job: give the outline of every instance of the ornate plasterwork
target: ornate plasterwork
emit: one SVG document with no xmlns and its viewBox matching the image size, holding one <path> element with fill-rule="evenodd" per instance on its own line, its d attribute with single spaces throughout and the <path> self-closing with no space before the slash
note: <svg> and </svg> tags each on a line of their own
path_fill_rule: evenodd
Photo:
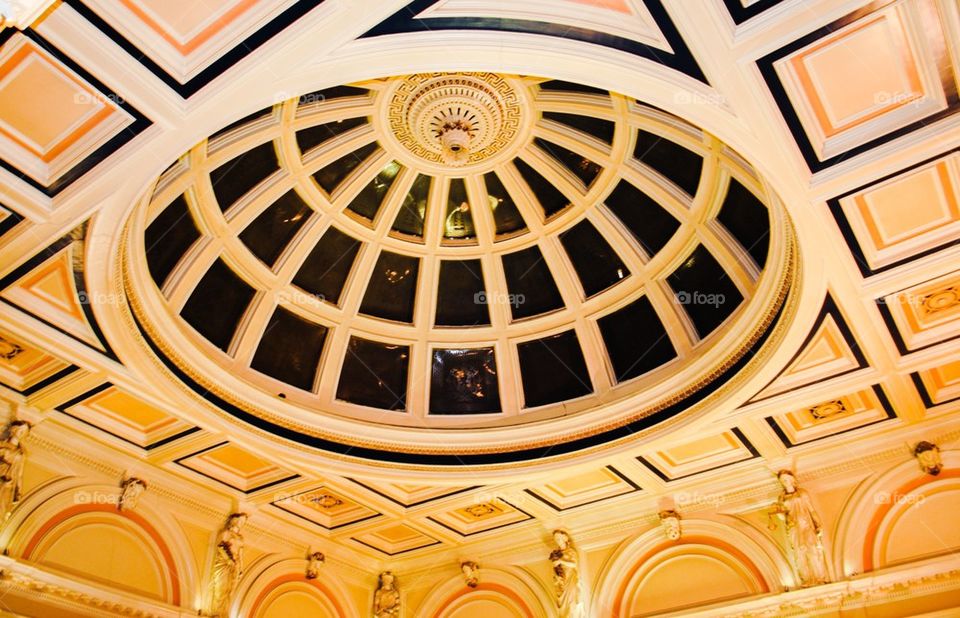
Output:
<svg viewBox="0 0 960 618">
<path fill-rule="evenodd" d="M 104 613 L 145 618 L 174 618 L 182 614 L 178 608 L 162 606 L 155 601 L 142 600 L 134 596 L 78 582 L 44 572 L 31 565 L 22 564 L 11 558 L 4 556 L 0 558 L 0 590 L 6 595 L 13 595 L 19 593 L 32 596 L 41 595 L 52 597 L 54 604 L 67 606 L 74 610 L 96 612 L 97 616 Z"/>
<path fill-rule="evenodd" d="M 956 565 L 956 559 L 950 556 L 948 560 L 936 561 L 919 568 L 910 569 L 906 574 L 894 570 L 881 574 L 781 594 L 758 601 L 748 601 L 719 611 L 703 612 L 690 612 L 688 616 L 721 616 L 725 618 L 768 618 L 792 616 L 811 616 L 814 612 L 827 614 L 842 610 L 855 611 L 854 608 L 882 604 L 949 590 L 955 590 L 960 584 L 960 569 L 950 567 Z"/>
<path fill-rule="evenodd" d="M 811 415 L 817 420 L 823 420 L 847 411 L 844 401 L 841 399 L 837 399 L 819 404 L 810 408 L 809 410 Z"/>
<path fill-rule="evenodd" d="M 7 340 L 6 338 L 0 337 L 0 358 L 7 360 L 12 360 L 18 356 L 23 352 L 22 346 L 18 343 Z"/>
<path fill-rule="evenodd" d="M 143 332 L 151 342 L 151 358 L 159 351 L 204 391 L 282 428 L 347 445 L 417 455 L 506 453 L 591 437 L 645 419 L 710 386 L 715 392 L 691 405 L 691 414 L 736 391 L 760 366 L 767 352 L 756 349 L 761 338 L 782 339 L 797 306 L 788 292 L 801 282 L 793 227 L 776 197 L 718 140 L 666 114 L 640 106 L 625 97 L 539 90 L 541 79 L 456 73 L 417 75 L 362 83 L 372 94 L 343 100 L 331 108 L 311 103 L 308 110 L 293 99 L 276 107 L 269 123 L 258 122 L 216 138 L 216 146 L 201 144 L 191 151 L 189 168 L 180 163 L 165 174 L 139 207 L 148 212 L 128 221 L 120 265 L 133 315 L 125 315 L 130 332 Z M 282 151 L 296 148 L 294 131 L 342 116 L 370 115 L 372 127 L 351 131 L 309 151 L 300 163 L 282 162 L 292 173 L 279 179 L 285 187 L 265 188 L 270 195 L 301 181 L 295 179 L 375 137 L 383 151 L 356 176 L 370 177 L 393 159 L 409 162 L 406 183 L 425 170 L 438 178 L 465 175 L 471 192 L 483 190 L 482 178 L 489 165 L 512 186 L 525 186 L 507 157 L 543 158 L 529 136 L 514 135 L 509 146 L 477 163 L 479 167 L 453 168 L 443 163 L 414 160 L 408 147 L 394 143 L 392 123 L 421 123 L 421 138 L 430 138 L 431 112 L 450 91 L 477 87 L 463 96 L 492 107 L 487 115 L 496 126 L 511 115 L 510 105 L 500 108 L 497 100 L 516 98 L 521 116 L 531 104 L 535 113 L 596 114 L 616 127 L 612 145 L 605 147 L 551 121 L 529 119 L 520 125 L 605 166 L 590 187 L 576 187 L 556 162 L 538 163 L 540 172 L 565 191 L 571 202 L 566 211 L 537 222 L 544 215 L 525 211 L 531 229 L 502 240 L 478 226 L 479 243 L 450 245 L 427 230 L 422 241 L 395 234 L 390 227 L 405 189 L 388 199 L 387 213 L 368 223 L 357 221 L 346 208 L 361 182 L 325 196 L 310 216 L 330 223 L 383 250 L 418 257 L 423 263 L 418 308 L 435 292 L 437 259 L 485 259 L 484 273 L 494 272 L 501 255 L 535 246 L 541 247 L 552 271 L 571 268 L 547 244 L 584 219 L 599 228 L 619 255 L 631 255 L 630 277 L 585 300 L 573 273 L 555 276 L 567 302 L 565 308 L 523 320 L 512 320 L 506 308 L 492 308 L 492 324 L 473 328 L 437 327 L 422 310 L 411 324 L 372 319 L 357 310 L 361 294 L 341 306 L 309 298 L 289 283 L 296 266 L 280 266 L 264 280 L 262 263 L 244 253 L 232 230 L 255 215 L 239 213 L 250 200 L 261 210 L 263 199 L 242 200 L 228 212 L 226 227 L 212 222 L 223 216 L 206 189 L 195 188 L 197 173 L 206 174 L 270 135 Z M 158 297 L 142 263 L 142 229 L 159 209 L 186 191 L 204 235 L 219 236 L 232 266 L 249 275 L 253 286 L 308 319 L 356 336 L 392 344 L 412 342 L 411 372 L 423 367 L 435 347 L 494 345 L 503 396 L 503 414 L 478 417 L 429 415 L 425 385 L 410 389 L 406 414 L 386 414 L 341 400 L 333 393 L 347 336 L 333 337 L 323 357 L 313 393 L 285 391 L 283 396 L 254 371 L 221 354 L 208 355 L 194 330 L 184 329 L 172 311 L 190 294 L 188 268 L 181 268 Z M 771 213 L 771 256 L 762 272 L 735 246 L 716 253 L 747 298 L 724 327 L 701 339 L 689 325 L 671 334 L 671 339 L 683 339 L 680 362 L 616 384 L 604 345 L 591 323 L 645 294 L 673 314 L 671 324 L 687 323 L 664 279 L 698 242 L 715 248 L 729 242 L 714 219 L 731 177 L 765 202 Z M 595 393 L 576 400 L 574 410 L 592 422 L 576 422 L 567 403 L 524 409 L 516 351 L 519 344 L 575 327 L 589 363 Z M 665 202 L 682 225 L 665 250 L 652 257 L 642 254 L 599 203 L 623 179 Z M 666 179 L 641 170 L 630 154 L 636 127 L 676 142 L 708 160 L 701 188 L 691 204 L 677 197 L 679 190 Z M 456 428 L 459 442 L 417 439 L 411 428 Z M 510 294 L 500 277 L 485 275 L 488 296 Z M 533 421 L 557 420 L 558 432 L 532 428 Z M 212 364 L 230 367 L 227 379 L 211 378 Z M 753 359 L 733 375 L 723 375 L 749 352 Z M 193 400 L 197 395 L 178 378 L 176 387 Z M 632 428 L 634 439 L 650 435 L 651 427 Z M 378 123 L 376 114 L 392 104 L 394 113 Z M 553 450 L 550 461 L 557 462 L 575 456 Z M 169 364 L 153 360 L 150 364 L 169 376 Z M 304 455 L 317 451 L 309 446 L 290 444 Z M 677 421 L 667 417 L 655 428 L 664 430 Z M 342 462 L 357 462 L 356 457 L 328 454 Z M 432 466 L 410 463 L 402 468 L 428 470 Z M 363 285 L 364 276 L 353 274 L 350 285 Z M 487 135 L 478 129 L 477 145 L 486 143 Z M 432 209 L 442 208 L 442 197 L 432 199 Z M 468 436 L 466 430 L 483 429 L 483 436 Z M 221 245 L 203 242 L 201 253 Z M 509 464 L 491 462 L 490 469 L 509 468 Z M 526 424 L 523 432 L 499 430 Z M 474 198 L 474 217 L 484 216 Z M 298 194 L 310 194 L 310 187 L 297 187 Z M 317 424 L 318 411 L 329 421 Z M 438 141 L 432 152 L 442 159 Z M 350 423 L 364 421 L 363 431 Z M 256 315 L 269 315 L 266 305 Z"/>
<path fill-rule="evenodd" d="M 7 27 L 12 27 L 22 30 L 30 26 L 30 24 L 36 20 L 54 3 L 54 0 L 0 0 L 0 30 Z"/>
<path fill-rule="evenodd" d="M 955 306 L 960 303 L 960 286 L 955 285 L 924 295 L 922 301 L 923 311 L 927 314 L 931 314 L 947 310 Z"/>
<path fill-rule="evenodd" d="M 522 87 L 515 87 L 506 76 L 488 73 L 441 73 L 412 75 L 398 81 L 393 89 L 385 94 L 386 112 L 391 133 L 411 154 L 432 167 L 437 166 L 441 169 L 475 167 L 486 162 L 499 152 L 519 143 L 518 137 L 522 132 L 522 126 L 530 120 L 524 113 L 520 94 Z M 454 145 L 465 150 L 462 157 L 445 146 L 442 138 L 445 131 L 461 131 L 467 143 Z"/>
<path fill-rule="evenodd" d="M 935 276 L 941 271 L 931 267 L 931 260 L 910 266 L 908 269 L 899 269 L 883 279 L 875 279 L 864 284 L 844 266 L 847 256 L 841 240 L 827 222 L 821 221 L 816 207 L 808 208 L 811 200 L 804 199 L 805 194 L 800 190 L 788 197 L 788 203 L 796 205 L 795 213 L 808 212 L 810 216 L 798 216 L 798 225 L 802 228 L 805 226 L 805 233 L 810 233 L 804 240 L 811 239 L 812 236 L 819 236 L 822 240 L 821 244 L 804 245 L 808 255 L 814 254 L 816 259 L 829 265 L 828 271 L 820 277 L 824 285 L 836 285 L 841 282 L 838 299 L 852 326 L 855 326 L 858 335 L 863 334 L 871 362 L 878 367 L 868 377 L 871 383 L 877 378 L 885 380 L 884 387 L 886 388 L 888 384 L 894 384 L 892 395 L 899 411 L 902 410 L 906 414 L 924 414 L 919 403 L 915 402 L 916 396 L 910 391 L 910 384 L 896 377 L 903 370 L 921 369 L 939 362 L 947 351 L 946 345 L 936 350 L 929 350 L 912 358 L 898 358 L 893 351 L 884 348 L 890 348 L 891 346 L 883 341 L 877 341 L 876 332 L 882 332 L 882 324 L 866 320 L 860 308 L 860 298 L 856 295 L 856 291 L 867 291 L 879 294 L 905 288 L 907 285 L 913 285 L 919 279 Z M 801 448 L 796 452 L 804 471 L 814 467 L 816 478 L 824 479 L 826 476 L 861 478 L 864 468 L 880 462 L 887 457 L 905 457 L 903 444 L 900 443 L 908 441 L 906 438 L 897 441 L 893 448 L 885 449 L 889 444 L 894 444 L 895 439 L 902 430 L 902 423 L 895 423 L 897 431 L 890 430 L 889 432 L 882 426 L 879 429 L 889 441 L 882 444 L 871 439 L 878 433 L 873 430 L 861 429 L 837 440 L 827 441 Z M 256 87 L 251 87 L 251 80 L 246 80 L 245 67 L 240 67 L 241 71 L 228 76 L 222 82 L 238 85 L 238 91 L 230 92 L 227 88 L 222 89 L 227 96 L 218 98 L 219 93 L 212 91 L 221 89 L 209 89 L 203 97 L 198 97 L 191 102 L 190 109 L 185 112 L 178 106 L 150 105 L 151 113 L 158 114 L 156 119 L 164 129 L 161 140 L 155 140 L 153 135 L 147 135 L 138 144 L 132 144 L 143 154 L 143 150 L 151 153 L 163 151 L 163 144 L 182 144 L 186 142 L 180 137 L 177 127 L 189 127 L 190 132 L 204 124 L 206 116 L 202 116 L 203 106 L 206 103 L 218 108 L 225 118 L 227 114 L 232 117 L 240 117 L 241 105 L 254 104 L 247 99 L 256 95 Z M 834 175 L 822 179 L 816 177 L 812 183 L 804 176 L 799 184 L 803 190 L 809 187 L 811 193 L 828 193 L 837 186 L 851 187 L 873 179 L 874 176 L 899 168 L 903 160 L 916 161 L 935 154 L 932 146 L 919 147 L 920 139 L 901 140 L 885 150 L 884 152 L 868 153 L 869 156 L 861 156 L 858 160 L 849 160 L 850 165 L 844 166 L 842 170 L 838 166 Z M 730 94 L 736 116 L 745 120 L 741 132 L 748 144 L 750 135 L 758 135 L 771 146 L 771 149 L 783 146 L 783 140 L 778 138 L 777 127 L 770 130 L 770 122 L 764 125 L 764 119 L 778 119 L 775 107 L 771 111 L 766 104 L 769 97 L 764 97 L 765 92 L 741 92 L 740 85 L 735 83 L 740 75 L 737 71 L 730 72 L 732 80 L 729 84 L 725 77 L 717 83 L 718 91 Z M 760 33 L 759 38 L 764 39 L 763 44 L 770 43 L 771 48 L 774 45 L 768 34 L 773 31 L 766 26 L 778 26 L 777 32 L 786 34 L 775 36 L 776 44 L 782 43 L 781 38 L 795 38 L 805 26 L 804 23 L 814 23 L 809 21 L 796 23 L 781 18 L 789 17 L 789 13 L 798 8 L 797 3 L 782 3 L 777 10 L 769 12 L 771 19 L 759 23 L 754 19 L 749 32 L 739 28 L 737 40 L 745 44 L 739 45 L 738 50 L 753 50 L 753 43 L 758 42 L 758 39 L 753 37 Z M 100 167 L 99 180 L 111 180 L 105 185 L 83 186 L 86 195 L 98 198 L 96 201 L 99 202 L 100 196 L 106 196 L 109 192 L 97 187 L 118 185 L 118 193 L 124 190 L 119 179 L 130 180 L 129 184 L 140 184 L 144 177 L 138 176 L 137 172 L 149 168 L 149 165 L 137 165 L 135 168 L 114 165 L 111 161 Z M 633 96 L 643 97 L 666 109 L 677 111 L 678 106 L 670 107 L 671 96 L 673 101 L 677 101 L 677 93 L 669 92 L 667 95 L 660 94 L 656 89 L 656 84 L 652 88 L 641 80 L 638 80 L 628 66 L 623 70 L 622 78 L 614 83 L 619 87 L 622 84 L 623 90 Z M 833 388 L 826 384 L 813 396 L 797 402 L 792 395 L 784 402 L 781 411 L 791 409 L 806 404 L 826 401 L 854 389 L 867 385 L 859 382 L 855 383 L 855 378 L 849 378 L 849 382 L 844 384 L 844 388 Z M 97 67 L 102 68 L 105 82 L 110 84 L 119 84 L 130 88 L 130 94 L 139 94 L 142 97 L 135 84 L 126 82 L 122 76 L 117 74 L 129 69 L 128 63 L 115 62 L 111 53 L 110 62 L 95 62 Z M 535 60 L 530 65 L 513 60 L 517 52 L 503 49 L 510 48 L 510 45 L 498 46 L 496 52 L 502 55 L 502 63 L 500 58 L 485 58 L 482 62 L 471 62 L 471 66 L 519 66 L 533 74 L 539 74 L 533 69 L 537 67 Z M 684 10 L 682 6 L 670 9 L 675 18 L 678 20 L 684 33 L 696 33 L 699 32 L 695 27 L 700 22 L 705 24 L 724 23 L 710 18 L 706 21 L 701 14 L 696 15 L 698 20 L 689 20 L 690 14 L 697 12 Z M 596 63 L 590 63 L 583 70 L 577 65 L 578 60 L 583 61 L 573 54 L 559 61 L 570 64 L 571 72 L 565 75 L 567 79 L 577 79 L 578 73 L 573 72 L 575 69 L 583 79 L 591 70 L 597 74 L 598 84 L 604 80 L 600 65 L 606 58 L 599 58 Z M 762 162 L 766 166 L 781 165 L 787 167 L 792 163 L 791 156 L 774 156 L 768 153 L 765 157 L 762 149 L 752 149 L 744 147 L 744 152 L 749 152 L 753 161 Z M 613 505 L 616 504 L 616 510 L 634 515 L 642 512 L 655 512 L 652 498 L 648 507 L 645 501 L 642 507 L 634 506 L 635 502 L 624 508 L 620 506 L 623 502 L 605 503 L 600 506 L 605 507 L 608 513 L 613 511 Z M 69 352 L 72 356 L 79 356 L 69 345 L 59 345 L 60 341 L 51 341 L 52 338 L 45 334 L 42 339 L 29 339 L 24 340 L 32 343 L 39 343 L 41 340 L 46 348 L 62 353 Z M 100 208 L 100 204 L 95 205 L 84 198 L 75 202 L 61 205 L 59 202 L 51 205 L 54 212 L 61 212 L 64 206 L 72 209 L 76 208 L 77 212 Z M 747 432 L 764 456 L 774 456 L 782 453 L 761 441 L 756 440 L 757 433 L 762 437 L 763 432 L 754 427 L 753 433 Z M 87 363 L 74 361 L 91 370 L 120 373 L 120 369 L 107 366 L 101 366 L 90 358 L 84 357 Z M 898 257 L 914 257 L 919 251 L 917 249 L 918 244 L 910 242 L 894 246 L 896 249 L 903 249 L 902 254 L 897 254 Z M 824 474 L 819 474 L 819 467 L 834 461 L 832 458 L 836 450 L 838 463 L 841 452 L 844 458 L 843 464 L 837 463 L 834 468 L 824 468 Z M 640 519 L 616 522 L 621 526 L 618 531 L 626 535 L 629 529 L 628 526 L 641 524 Z M 740 68 L 747 72 L 756 72 L 752 59 L 741 58 Z M 940 407 L 937 410 L 931 410 L 931 414 L 952 415 L 956 412 L 956 406 Z M 646 491 L 661 493 L 665 490 L 659 483 L 643 483 Z M 40 217 L 40 208 L 29 207 L 31 214 L 37 215 L 37 224 L 47 222 L 45 210 Z M 276 63 L 261 62 L 265 58 L 257 57 L 255 62 L 246 63 L 249 66 L 257 65 L 261 67 L 274 68 Z M 138 152 L 128 149 L 122 155 L 123 161 L 136 161 Z M 177 490 L 181 487 L 178 485 L 171 485 L 164 490 L 164 499 L 172 499 L 178 493 L 169 487 L 175 487 Z M 125 360 L 136 355 L 135 343 L 123 349 Z M 851 456 L 846 447 L 854 445 L 856 453 L 866 453 L 870 455 L 869 459 Z M 296 48 L 296 56 L 310 57 L 303 53 L 303 48 L 296 45 L 278 45 L 276 47 Z M 720 475 L 713 475 L 710 481 L 705 481 L 696 487 L 714 487 L 714 482 Z M 140 380 L 137 371 L 131 371 L 131 382 L 149 382 L 149 380 Z M 336 71 L 330 71 L 327 66 L 321 65 L 326 80 L 327 75 L 341 75 Z M 688 109 L 710 109 L 704 100 L 701 105 L 688 105 Z M 925 433 L 918 433 L 915 426 L 906 430 L 914 433 L 914 438 L 926 437 Z M 722 18 L 723 4 L 712 5 L 708 9 L 715 9 Z M 101 220 L 112 218 L 117 210 L 107 210 Z M 731 494 L 724 494 L 726 497 L 724 508 L 730 508 L 732 501 Z M 8 247 L 7 253 L 14 256 L 21 245 Z M 81 63 L 88 64 L 93 57 L 86 54 L 80 58 Z M 180 407 L 185 414 L 192 414 L 192 408 L 188 404 Z M 747 414 L 738 411 L 739 417 L 735 422 L 747 421 Z M 759 107 L 745 107 L 741 102 L 744 101 L 756 102 Z M 64 4 L 58 11 L 61 13 L 71 10 L 71 4 Z M 949 228 L 937 228 L 929 234 L 943 234 Z M 580 533 L 579 524 L 576 529 L 577 539 L 587 539 L 587 535 Z M 424 56 L 440 57 L 433 49 L 423 53 Z M 513 547 L 509 551 L 503 551 L 502 556 L 514 558 Z M 932 242 L 922 246 L 924 251 L 934 248 L 937 245 Z M 948 130 L 939 131 L 944 142 L 950 134 Z M 93 430 L 94 435 L 82 434 L 91 439 L 91 442 L 100 440 Z M 711 509 L 710 504 L 694 505 L 705 511 Z M 418 66 L 412 70 L 425 71 L 435 67 Z M 78 453 L 89 456 L 89 452 L 77 445 Z M 15 201 L 12 205 L 18 208 L 28 208 L 26 205 Z M 310 60 L 323 61 L 323 55 L 314 55 Z M 669 81 L 656 73 L 656 80 L 666 83 Z M 171 158 L 174 153 L 158 154 L 165 159 Z M 736 134 L 737 131 L 726 128 L 726 135 Z M 564 515 L 565 518 L 579 516 L 579 512 Z M 75 31 L 89 34 L 89 28 L 83 28 Z M 213 426 L 209 419 L 203 418 L 205 426 Z M 73 428 L 80 434 L 84 428 L 72 425 Z M 713 129 L 718 125 L 703 122 L 704 125 Z M 410 61 L 405 56 L 402 60 L 395 61 L 399 64 Z M 177 392 L 170 391 L 163 394 L 175 397 Z M 374 64 L 364 57 L 362 64 Z M 45 227 L 37 226 L 38 233 L 42 233 Z M 237 96 L 236 92 L 242 91 L 246 96 Z M 477 550 L 480 556 L 486 555 L 483 550 Z M 312 33 L 318 40 L 325 37 Z M 79 45 L 69 47 L 71 50 L 79 49 Z M 292 66 L 294 64 L 281 62 L 283 66 Z M 811 223 L 825 224 L 820 226 L 810 226 Z M 813 278 L 815 281 L 820 273 L 814 273 Z M 237 105 L 231 105 L 229 101 L 232 98 Z M 90 175 L 91 180 L 97 180 L 94 174 Z M 485 565 L 491 559 L 485 558 L 483 561 Z M 953 6 L 944 2 L 940 6 Z M 764 168 L 765 175 L 769 171 L 769 167 Z M 464 39 L 469 37 L 469 34 L 463 33 Z M 126 206 L 130 201 L 124 196 Z M 688 431 L 696 431 L 696 428 L 688 428 Z M 744 482 L 744 488 L 752 485 Z M 682 90 L 679 95 L 689 94 Z M 185 164 L 181 164 L 183 168 L 190 169 Z M 946 128 L 955 127 L 955 122 Z M 577 521 L 586 521 L 582 516 Z M 98 273 L 106 278 L 108 274 Z M 47 397 L 48 400 L 54 401 L 53 397 Z M 910 244 L 909 250 L 903 248 Z M 35 331 L 36 328 L 23 329 Z M 105 49 L 103 46 L 98 46 L 98 49 Z M 538 54 L 529 54 L 532 58 Z M 105 461 L 114 461 L 105 457 Z M 732 0 L 731 5 L 739 0 Z M 743 146 L 743 143 L 738 143 L 738 147 Z M 203 414 L 198 412 L 198 419 Z M 307 80 L 300 81 L 306 85 Z M 155 171 L 150 171 L 149 174 L 155 174 Z M 355 73 L 348 72 L 352 77 Z M 957 257 L 955 252 L 950 255 Z M 122 90 L 126 96 L 127 90 Z M 679 426 L 678 431 L 684 431 Z M 952 439 L 957 437 L 952 433 Z M 154 458 L 153 461 L 155 464 L 158 461 Z M 636 65 L 643 65 L 635 61 Z M 771 173 L 769 177 L 776 177 Z M 34 224 L 29 222 L 25 226 Z M 792 347 L 788 344 L 784 348 Z M 917 419 L 903 419 L 910 421 Z M 750 490 L 762 494 L 757 490 Z M 170 174 L 175 179 L 175 174 Z M 264 83 L 270 83 L 268 79 Z M 56 416 L 56 412 L 50 414 Z M 598 515 L 598 518 L 606 515 Z M 426 552 L 434 551 L 429 549 Z"/>
</svg>

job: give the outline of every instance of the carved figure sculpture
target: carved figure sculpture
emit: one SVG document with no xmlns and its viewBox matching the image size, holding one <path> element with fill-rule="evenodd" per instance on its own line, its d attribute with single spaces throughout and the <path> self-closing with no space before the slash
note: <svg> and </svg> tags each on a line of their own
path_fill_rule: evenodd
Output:
<svg viewBox="0 0 960 618">
<path fill-rule="evenodd" d="M 389 571 L 385 571 L 380 574 L 378 578 L 378 586 L 374 596 L 374 609 L 373 614 L 374 618 L 398 618 L 400 615 L 400 594 L 396 584 L 396 579 L 393 573 Z"/>
<path fill-rule="evenodd" d="M 659 513 L 660 520 L 662 529 L 666 538 L 671 541 L 678 541 L 681 537 L 680 518 L 676 511 L 672 510 L 664 510 Z"/>
<path fill-rule="evenodd" d="M 121 493 L 117 503 L 118 510 L 123 511 L 131 511 L 135 509 L 138 503 L 140 498 L 147 488 L 146 482 L 141 479 L 134 477 L 130 477 L 123 480 L 121 484 Z"/>
<path fill-rule="evenodd" d="M 778 478 L 783 489 L 771 514 L 784 524 L 788 541 L 792 552 L 796 572 L 802 586 L 806 587 L 829 582 L 822 537 L 822 529 L 819 518 L 808 493 L 797 486 L 796 480 L 792 472 L 785 470 L 778 473 Z M 776 525 L 771 518 L 771 528 L 775 529 Z"/>
<path fill-rule="evenodd" d="M 937 445 L 927 441 L 919 441 L 913 449 L 913 454 L 917 459 L 922 470 L 926 473 L 934 476 L 939 475 L 943 466 L 939 447 Z"/>
<path fill-rule="evenodd" d="M 557 547 L 551 552 L 550 559 L 553 564 L 554 580 L 559 618 L 584 618 L 585 614 L 580 581 L 579 558 L 575 547 L 568 533 L 562 530 L 554 530 L 553 537 Z"/>
<path fill-rule="evenodd" d="M 472 588 L 476 588 L 479 582 L 479 573 L 480 567 L 476 562 L 470 561 L 465 561 L 461 563 L 461 570 L 464 576 L 466 585 Z"/>
<path fill-rule="evenodd" d="M 308 559 L 305 576 L 308 579 L 315 579 L 319 576 L 319 571 L 325 562 L 325 557 L 323 553 L 318 551 L 315 551 L 309 554 Z"/>
<path fill-rule="evenodd" d="M 23 442 L 29 432 L 31 427 L 28 422 L 21 420 L 15 420 L 10 423 L 4 431 L 3 438 L 0 442 L 0 516 L 6 521 L 21 496 L 21 488 L 23 469 L 26 456 L 26 452 Z"/>
<path fill-rule="evenodd" d="M 241 531 L 247 519 L 247 513 L 233 513 L 228 518 L 218 536 L 211 583 L 211 603 L 212 615 L 224 618 L 229 615 L 229 608 L 243 569 L 243 557 L 244 541 Z"/>
</svg>

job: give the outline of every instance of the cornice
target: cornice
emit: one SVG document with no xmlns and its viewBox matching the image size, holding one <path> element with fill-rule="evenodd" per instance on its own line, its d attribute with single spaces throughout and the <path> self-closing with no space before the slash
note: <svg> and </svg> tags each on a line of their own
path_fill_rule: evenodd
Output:
<svg viewBox="0 0 960 618">
<path fill-rule="evenodd" d="M 146 601 L 134 596 L 58 575 L 6 556 L 0 556 L 0 588 L 6 596 L 20 593 L 27 597 L 45 596 L 45 603 L 53 602 L 69 610 L 77 611 L 93 616 L 101 616 L 107 613 L 146 618 L 184 618 L 195 615 L 187 610 L 151 601 Z"/>
<path fill-rule="evenodd" d="M 764 618 L 821 615 L 831 615 L 841 610 L 848 611 L 880 604 L 920 597 L 926 595 L 960 588 L 960 557 L 950 555 L 917 564 L 894 568 L 847 580 L 788 592 L 728 606 L 702 610 L 672 613 L 668 616 L 695 618 Z"/>
</svg>

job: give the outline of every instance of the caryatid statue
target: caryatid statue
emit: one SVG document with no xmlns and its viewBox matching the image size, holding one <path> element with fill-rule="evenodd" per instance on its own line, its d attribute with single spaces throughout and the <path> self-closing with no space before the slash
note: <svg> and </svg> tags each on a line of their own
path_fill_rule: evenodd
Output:
<svg viewBox="0 0 960 618">
<path fill-rule="evenodd" d="M 569 534 L 563 530 L 555 530 L 552 535 L 557 546 L 550 554 L 550 559 L 553 565 L 554 580 L 559 618 L 585 618 L 585 611 L 581 588 L 579 562 L 579 557 L 576 549 Z"/>
<path fill-rule="evenodd" d="M 384 571 L 378 577 L 378 586 L 374 594 L 373 613 L 373 618 L 398 618 L 400 615 L 400 594 L 396 584 L 396 579 L 394 575 L 391 571 Z"/>
<path fill-rule="evenodd" d="M 211 584 L 211 615 L 222 618 L 226 618 L 229 614 L 229 608 L 243 569 L 243 557 L 244 541 L 241 531 L 248 517 L 246 513 L 232 513 L 218 535 L 213 566 Z"/>
<path fill-rule="evenodd" d="M 782 491 L 771 513 L 770 529 L 776 529 L 775 518 L 784 524 L 798 578 L 803 588 L 824 583 L 829 581 L 822 536 L 822 526 L 809 494 L 804 490 L 798 487 L 793 473 L 787 470 L 781 470 L 777 476 L 782 487 Z"/>
<path fill-rule="evenodd" d="M 25 420 L 14 420 L 8 424 L 0 441 L 0 516 L 3 522 L 8 518 L 16 504 L 20 499 L 23 470 L 26 456 L 26 451 L 23 443 L 32 426 Z"/>
</svg>

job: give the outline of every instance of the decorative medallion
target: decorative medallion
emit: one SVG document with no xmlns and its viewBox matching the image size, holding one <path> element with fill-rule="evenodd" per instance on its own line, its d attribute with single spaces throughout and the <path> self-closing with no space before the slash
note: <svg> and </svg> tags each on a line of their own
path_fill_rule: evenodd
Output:
<svg viewBox="0 0 960 618">
<path fill-rule="evenodd" d="M 956 287 L 952 287 L 934 292 L 924 296 L 922 303 L 924 309 L 928 314 L 942 311 L 950 308 L 960 303 L 960 288 Z"/>
<path fill-rule="evenodd" d="M 816 420 L 823 420 L 847 411 L 847 408 L 842 400 L 836 399 L 811 407 L 809 411 Z"/>
<path fill-rule="evenodd" d="M 341 499 L 329 494 L 324 493 L 318 496 L 313 497 L 309 500 L 319 507 L 325 509 L 330 509 L 339 506 L 344 503 Z"/>
<path fill-rule="evenodd" d="M 472 505 L 463 509 L 463 511 L 474 518 L 481 519 L 502 512 L 502 509 L 490 503 L 480 503 L 478 504 Z"/>
<path fill-rule="evenodd" d="M 23 348 L 19 344 L 12 342 L 0 337 L 0 358 L 7 360 L 12 360 L 23 352 Z"/>
<path fill-rule="evenodd" d="M 459 168 L 484 162 L 516 141 L 522 122 L 522 108 L 518 91 L 505 77 L 492 73 L 435 73 L 411 75 L 400 81 L 388 100 L 387 113 L 391 132 L 403 147 L 419 159 L 430 163 Z"/>
</svg>

